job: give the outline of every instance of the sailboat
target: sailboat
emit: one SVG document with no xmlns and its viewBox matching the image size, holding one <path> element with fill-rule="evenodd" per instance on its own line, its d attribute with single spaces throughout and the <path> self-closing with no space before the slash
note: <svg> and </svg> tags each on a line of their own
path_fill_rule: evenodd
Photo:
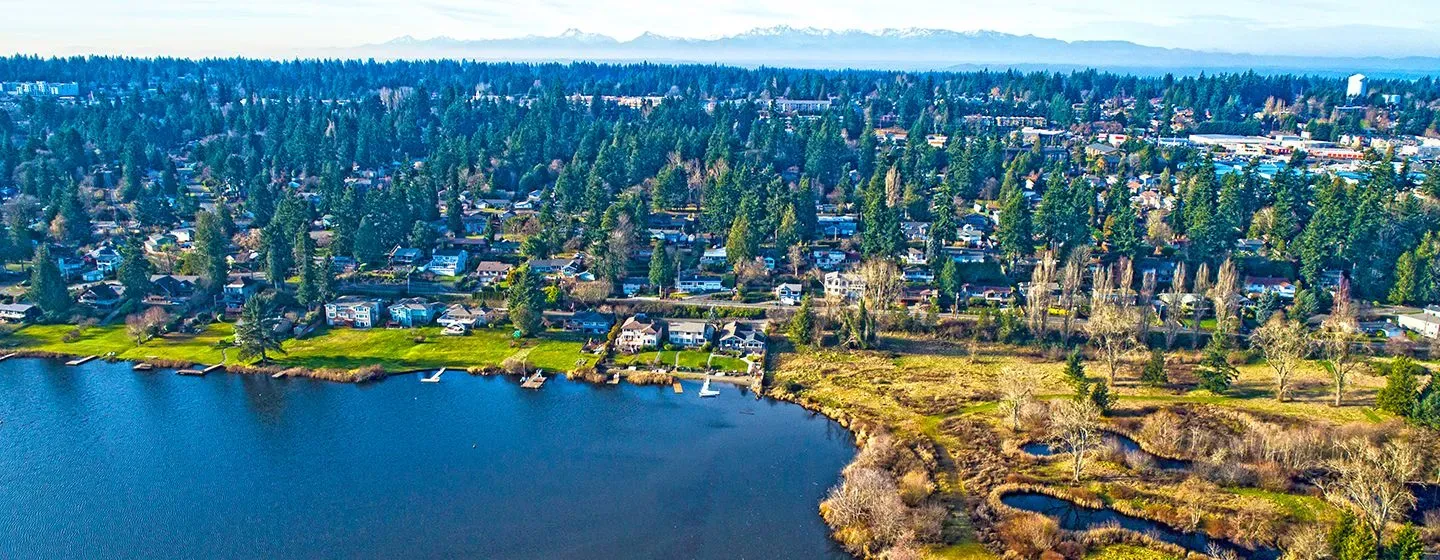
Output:
<svg viewBox="0 0 1440 560">
<path fill-rule="evenodd" d="M 708 397 L 714 397 L 719 395 L 720 391 L 711 389 L 710 380 L 707 376 L 699 392 L 699 396 L 703 398 Z"/>
</svg>

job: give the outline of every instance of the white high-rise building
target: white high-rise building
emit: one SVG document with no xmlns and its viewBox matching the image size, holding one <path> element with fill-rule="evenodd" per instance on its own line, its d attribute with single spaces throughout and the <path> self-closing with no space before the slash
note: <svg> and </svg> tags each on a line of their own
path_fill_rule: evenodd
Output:
<svg viewBox="0 0 1440 560">
<path fill-rule="evenodd" d="M 1362 74 L 1356 74 L 1349 77 L 1347 87 L 1347 96 L 1354 98 L 1357 97 L 1365 97 L 1368 93 L 1368 88 L 1367 77 Z"/>
</svg>

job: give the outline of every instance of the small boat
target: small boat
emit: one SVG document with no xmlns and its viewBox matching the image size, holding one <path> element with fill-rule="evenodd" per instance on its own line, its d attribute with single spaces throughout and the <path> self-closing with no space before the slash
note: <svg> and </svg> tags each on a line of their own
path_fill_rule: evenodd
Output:
<svg viewBox="0 0 1440 560">
<path fill-rule="evenodd" d="M 710 380 L 707 376 L 699 392 L 699 396 L 703 398 L 710 397 L 714 397 L 719 395 L 720 391 L 711 389 Z"/>
<path fill-rule="evenodd" d="M 608 384 L 613 385 L 619 384 L 621 377 L 619 373 L 615 373 L 607 382 Z"/>
</svg>

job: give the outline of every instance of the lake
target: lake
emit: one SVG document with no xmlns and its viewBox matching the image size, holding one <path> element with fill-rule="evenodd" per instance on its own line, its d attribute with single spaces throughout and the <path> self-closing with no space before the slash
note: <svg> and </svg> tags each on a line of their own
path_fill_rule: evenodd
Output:
<svg viewBox="0 0 1440 560">
<path fill-rule="evenodd" d="M 448 372 L 437 385 L 408 375 L 361 385 L 216 373 L 203 377 L 181 377 L 170 371 L 132 372 L 128 363 L 93 362 L 76 368 L 51 360 L 15 359 L 0 363 L 0 558 L 124 558 L 151 557 L 232 558 L 848 558 L 830 540 L 816 507 L 855 452 L 851 434 L 826 418 L 719 383 L 720 396 L 701 400 L 696 382 L 677 395 L 669 386 L 594 386 L 555 378 L 538 391 L 522 390 L 515 379 Z"/>
</svg>

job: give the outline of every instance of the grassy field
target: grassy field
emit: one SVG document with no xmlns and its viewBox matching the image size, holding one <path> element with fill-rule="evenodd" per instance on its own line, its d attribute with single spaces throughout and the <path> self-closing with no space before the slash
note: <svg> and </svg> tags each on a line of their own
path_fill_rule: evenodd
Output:
<svg viewBox="0 0 1440 560">
<path fill-rule="evenodd" d="M 817 350 L 783 355 L 770 383 L 775 393 L 797 397 L 832 415 L 838 414 L 882 425 L 902 439 L 927 438 L 961 459 L 981 451 L 973 442 L 972 432 L 956 427 L 988 424 L 995 433 L 1008 433 L 996 405 L 1007 371 L 1027 371 L 1035 375 L 1038 399 L 1070 398 L 1074 392 L 1063 376 L 1063 353 L 1003 345 L 965 344 L 902 336 L 882 336 L 878 350 L 864 352 Z M 1135 381 L 1144 356 L 1138 355 L 1122 370 L 1112 394 L 1117 397 L 1115 417 L 1134 419 L 1175 404 L 1205 405 L 1271 417 L 1338 424 L 1387 422 L 1394 417 L 1374 408 L 1375 394 L 1385 381 L 1380 377 L 1361 372 L 1352 379 L 1343 407 L 1332 406 L 1330 379 L 1317 364 L 1306 364 L 1293 380 L 1291 398 L 1282 403 L 1275 400 L 1271 369 L 1263 363 L 1239 365 L 1240 375 L 1229 392 L 1220 395 L 1193 389 L 1194 354 L 1174 354 L 1169 369 L 1171 384 L 1164 388 L 1142 387 Z M 1258 512 L 1258 517 L 1284 523 L 1322 523 L 1334 517 L 1334 508 L 1318 498 L 1257 489 L 1209 486 L 1206 510 L 1212 520 L 1231 512 Z M 1123 497 L 1141 509 L 1167 504 L 1175 490 L 1174 482 L 1150 481 L 1134 476 L 1123 465 L 1095 464 L 1100 482 L 1085 489 L 1101 496 Z M 1068 486 L 1068 463 L 1058 461 L 1018 464 L 1007 462 L 1004 469 L 1010 474 L 1044 484 Z M 1130 547 L 1109 547 L 1086 557 L 1099 559 L 1168 558 Z M 981 558 L 973 542 L 965 542 L 929 551 L 930 558 Z M 1104 365 L 1090 360 L 1086 365 L 1088 376 L 1095 381 L 1105 376 Z M 958 493 L 971 492 L 960 486 Z"/>
<path fill-rule="evenodd" d="M 523 341 L 514 347 L 508 329 L 479 329 L 466 336 L 442 336 L 438 327 L 419 329 L 425 342 L 417 343 L 411 330 L 373 329 L 323 329 L 304 338 L 286 341 L 283 346 L 287 352 L 271 358 L 277 366 L 289 367 L 349 369 L 377 365 L 391 371 L 445 367 L 498 366 L 510 356 L 522 356 L 531 367 L 567 371 L 594 364 L 594 357 L 581 354 L 582 342 L 557 335 Z M 116 353 L 120 359 L 164 359 L 209 364 L 222 363 L 222 352 L 215 344 L 234 335 L 230 324 L 215 324 L 199 335 L 170 334 L 137 347 L 121 325 L 88 328 L 74 342 L 65 342 L 62 337 L 74 327 L 66 325 L 33 325 L 15 332 L 3 342 L 10 347 L 41 351 L 80 355 Z M 232 363 L 236 360 L 235 349 L 230 349 L 223 354 Z"/>
<path fill-rule="evenodd" d="M 1085 560 L 1178 560 L 1175 556 L 1131 545 L 1112 545 L 1090 552 L 1085 556 Z"/>
<path fill-rule="evenodd" d="M 617 354 L 613 359 L 615 364 L 621 366 L 635 365 L 640 366 L 676 366 L 678 362 L 679 367 L 696 370 L 711 368 L 722 371 L 737 373 L 744 373 L 748 370 L 746 364 L 741 359 L 726 356 L 716 355 L 712 358 L 710 353 L 696 350 L 662 350 L 656 351 L 641 352 L 636 354 Z"/>
</svg>

